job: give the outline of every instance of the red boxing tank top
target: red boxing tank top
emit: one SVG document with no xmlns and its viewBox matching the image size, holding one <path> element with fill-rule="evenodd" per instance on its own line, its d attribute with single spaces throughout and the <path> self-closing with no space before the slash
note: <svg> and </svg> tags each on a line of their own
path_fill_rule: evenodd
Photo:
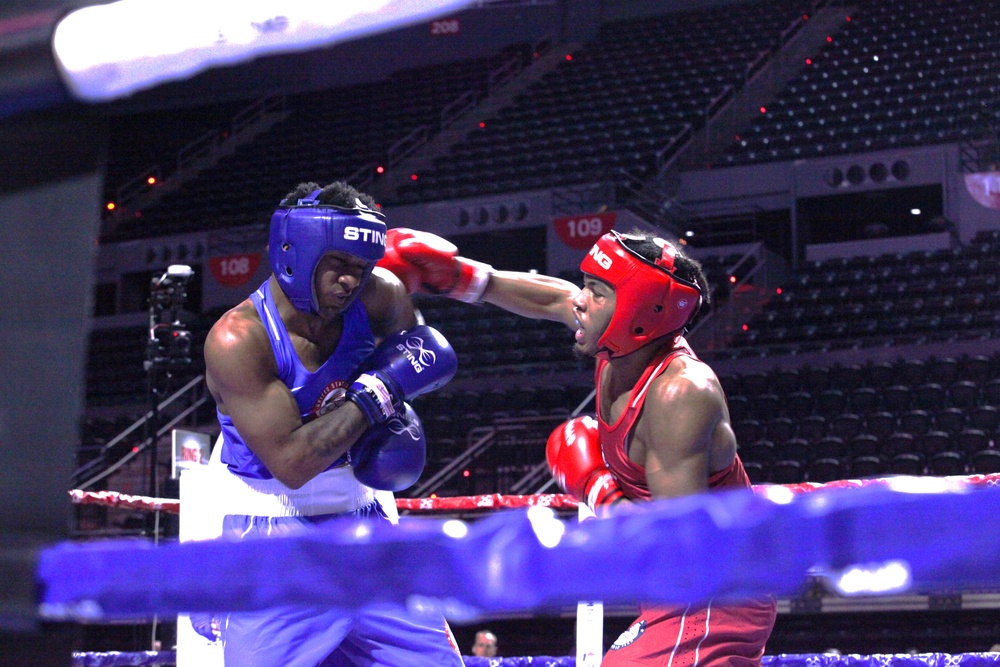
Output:
<svg viewBox="0 0 1000 667">
<path fill-rule="evenodd" d="M 614 425 L 607 425 L 600 413 L 601 397 L 600 382 L 601 374 L 608 361 L 604 359 L 598 359 L 595 372 L 597 416 L 601 446 L 605 462 L 627 498 L 634 500 L 651 500 L 651 495 L 648 486 L 644 467 L 633 462 L 628 456 L 627 439 L 643 407 L 647 391 L 653 380 L 665 370 L 674 358 L 684 355 L 697 359 L 694 353 L 682 338 L 678 346 L 669 350 L 659 359 L 654 358 L 632 390 L 628 406 Z M 731 466 L 709 475 L 708 488 L 738 487 L 751 488 L 751 483 L 737 454 Z"/>
</svg>

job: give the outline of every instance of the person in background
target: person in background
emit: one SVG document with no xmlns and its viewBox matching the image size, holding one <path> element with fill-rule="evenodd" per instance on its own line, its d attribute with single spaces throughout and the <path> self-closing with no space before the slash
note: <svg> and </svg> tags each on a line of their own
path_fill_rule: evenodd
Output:
<svg viewBox="0 0 1000 667">
<path fill-rule="evenodd" d="M 475 639 L 471 650 L 472 656 L 483 657 L 494 657 L 497 655 L 498 641 L 497 637 L 491 630 L 486 629 L 476 632 Z"/>
</svg>

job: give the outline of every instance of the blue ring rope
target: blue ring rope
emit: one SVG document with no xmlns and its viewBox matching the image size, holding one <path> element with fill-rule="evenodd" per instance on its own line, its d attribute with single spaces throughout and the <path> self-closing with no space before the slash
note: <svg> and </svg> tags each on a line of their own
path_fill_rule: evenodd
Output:
<svg viewBox="0 0 1000 667">
<path fill-rule="evenodd" d="M 907 654 L 842 655 L 820 654 L 785 654 L 762 657 L 762 667 L 995 667 L 1000 661 L 1000 653 L 974 653 L 960 654 L 928 653 L 915 655 Z M 130 653 L 124 652 L 85 653 L 73 653 L 72 667 L 146 667 L 156 665 L 176 665 L 176 653 L 172 651 Z M 574 656 L 541 656 L 484 658 L 472 656 L 462 656 L 467 667 L 575 667 L 576 661 Z"/>
<path fill-rule="evenodd" d="M 602 521 L 563 522 L 547 508 L 500 512 L 474 523 L 425 519 L 403 520 L 399 526 L 345 519 L 297 536 L 236 541 L 223 539 L 156 546 L 132 540 L 60 544 L 41 550 L 37 572 L 43 617 L 66 620 L 136 620 L 169 613 L 255 610 L 283 604 L 308 604 L 352 610 L 374 603 L 397 604 L 462 620 L 514 611 L 559 609 L 584 600 L 602 600 L 605 604 L 680 603 L 771 594 L 790 597 L 800 592 L 809 574 L 824 572 L 836 578 L 848 572 L 870 577 L 887 564 L 896 564 L 894 588 L 885 593 L 949 591 L 996 587 L 1000 584 L 1000 535 L 989 529 L 1000 514 L 1000 489 L 947 486 L 942 480 L 907 478 L 888 488 L 832 489 L 808 494 L 731 492 L 713 493 L 633 505 Z M 356 576 L 377 567 L 378 577 Z"/>
</svg>

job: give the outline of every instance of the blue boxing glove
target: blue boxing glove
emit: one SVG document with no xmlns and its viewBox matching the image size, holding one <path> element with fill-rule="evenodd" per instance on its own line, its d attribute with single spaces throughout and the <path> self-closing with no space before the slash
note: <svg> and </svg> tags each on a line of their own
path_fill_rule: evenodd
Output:
<svg viewBox="0 0 1000 667">
<path fill-rule="evenodd" d="M 218 641 L 221 637 L 221 633 L 219 619 L 212 614 L 208 613 L 192 613 L 189 617 L 192 627 L 198 634 L 212 642 Z"/>
<path fill-rule="evenodd" d="M 370 425 L 381 423 L 402 412 L 404 401 L 436 389 L 447 383 L 454 375 L 457 369 L 457 356 L 452 347 L 440 332 L 426 325 L 420 325 L 388 336 L 359 367 L 359 374 L 346 391 L 346 398 L 357 404 L 366 417 Z"/>
<path fill-rule="evenodd" d="M 426 459 L 426 441 L 420 420 L 410 405 L 404 403 L 403 411 L 383 422 L 371 426 L 351 448 L 348 458 L 356 479 L 367 486 L 380 490 L 399 491 L 408 488 L 418 480 L 424 468 Z"/>
</svg>

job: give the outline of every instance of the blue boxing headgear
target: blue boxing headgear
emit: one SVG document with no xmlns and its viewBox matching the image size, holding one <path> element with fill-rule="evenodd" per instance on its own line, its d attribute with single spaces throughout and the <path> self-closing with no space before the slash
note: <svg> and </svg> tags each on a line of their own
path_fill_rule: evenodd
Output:
<svg viewBox="0 0 1000 667">
<path fill-rule="evenodd" d="M 349 208 L 317 202 L 321 190 L 316 190 L 295 205 L 282 205 L 272 214 L 269 241 L 269 259 L 272 271 L 283 291 L 295 308 L 317 315 L 319 309 L 314 283 L 315 270 L 321 258 L 329 252 L 343 252 L 363 260 L 367 265 L 351 300 L 357 296 L 385 251 L 386 227 L 383 214 L 368 208 L 358 199 L 356 207 Z"/>
</svg>

